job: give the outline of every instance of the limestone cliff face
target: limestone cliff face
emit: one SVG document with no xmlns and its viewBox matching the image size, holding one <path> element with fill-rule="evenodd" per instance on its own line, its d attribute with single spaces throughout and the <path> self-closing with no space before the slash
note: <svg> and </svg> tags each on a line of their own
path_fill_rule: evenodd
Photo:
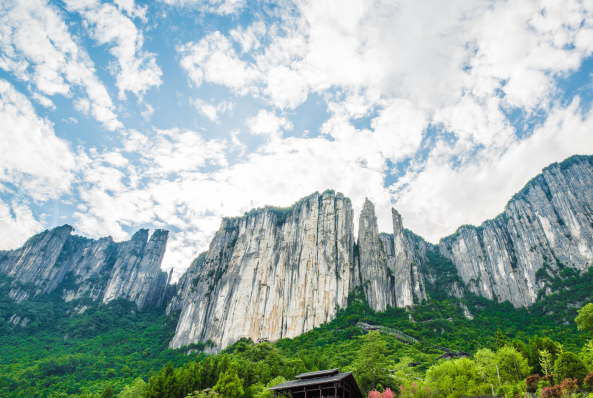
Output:
<svg viewBox="0 0 593 398">
<path fill-rule="evenodd" d="M 395 301 L 390 289 L 391 283 L 387 269 L 387 259 L 384 244 L 379 235 L 377 220 L 374 205 L 366 198 L 359 220 L 358 247 L 358 271 L 360 275 L 360 282 L 364 289 L 370 307 L 376 310 L 384 311 L 388 305 L 395 306 Z"/>
<path fill-rule="evenodd" d="M 459 274 L 470 290 L 482 296 L 500 301 L 508 300 L 516 306 L 528 306 L 536 301 L 538 292 L 542 288 L 549 293 L 546 282 L 549 277 L 558 275 L 565 266 L 581 271 L 586 270 L 593 262 L 593 157 L 575 156 L 559 164 L 553 164 L 545 169 L 509 201 L 504 212 L 493 220 L 486 221 L 480 227 L 462 226 L 454 235 L 441 239 L 440 252 L 453 261 Z"/>
<path fill-rule="evenodd" d="M 266 208 L 253 211 L 240 218 L 224 219 L 206 254 L 197 258 L 180 282 L 178 296 L 169 304 L 169 309 L 182 308 L 176 333 L 169 346 L 176 348 L 194 342 L 211 340 L 219 347 L 224 347 L 242 337 L 276 339 L 296 336 L 334 318 L 337 308 L 346 306 L 353 267 L 353 214 L 351 202 L 341 194 L 328 191 L 322 194 L 316 193 L 298 202 L 289 209 Z"/>
<path fill-rule="evenodd" d="M 57 290 L 65 301 L 87 297 L 105 302 L 118 298 L 125 298 L 136 302 L 140 308 L 147 304 L 157 305 L 161 303 L 166 289 L 167 275 L 159 269 L 165 250 L 168 232 L 163 230 L 156 230 L 148 241 L 148 230 L 140 230 L 127 242 L 115 243 L 110 237 L 97 240 L 83 238 L 72 234 L 73 228 L 67 225 L 49 231 L 45 231 L 29 239 L 20 249 L 0 252 L 0 271 L 14 278 L 10 296 L 20 301 L 42 293 L 49 293 Z M 27 282 L 33 284 L 33 289 L 26 287 Z"/>
<path fill-rule="evenodd" d="M 429 262 L 426 255 L 427 248 L 434 250 L 432 246 L 420 238 L 404 230 L 401 216 L 396 210 L 392 208 L 393 234 L 379 233 L 373 204 L 367 198 L 359 219 L 358 260 L 357 265 L 360 276 L 355 284 L 359 284 L 363 286 L 369 304 L 375 311 L 384 311 L 388 306 L 395 307 L 405 307 L 418 303 L 427 298 L 425 290 L 422 269 L 422 265 Z"/>
</svg>

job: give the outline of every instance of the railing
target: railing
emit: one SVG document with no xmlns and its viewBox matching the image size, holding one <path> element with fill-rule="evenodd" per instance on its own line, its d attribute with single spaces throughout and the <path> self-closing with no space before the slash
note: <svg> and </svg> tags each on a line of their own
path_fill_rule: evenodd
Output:
<svg viewBox="0 0 593 398">
<path fill-rule="evenodd" d="M 358 322 L 357 326 L 366 331 L 375 330 L 393 335 L 401 341 L 411 345 L 416 343 L 420 343 L 420 341 L 410 336 L 405 334 L 398 330 L 378 325 L 372 325 L 362 322 Z M 469 357 L 469 354 L 461 351 L 453 351 L 445 347 L 433 344 L 425 341 L 424 343 L 432 346 L 447 353 L 436 359 L 446 358 L 459 357 Z"/>
<path fill-rule="evenodd" d="M 420 342 L 418 340 L 401 332 L 401 331 L 383 326 L 370 325 L 363 322 L 360 322 L 356 325 L 367 331 L 374 330 L 378 330 L 382 332 L 390 334 L 395 336 L 402 340 L 406 341 L 412 344 Z"/>
</svg>

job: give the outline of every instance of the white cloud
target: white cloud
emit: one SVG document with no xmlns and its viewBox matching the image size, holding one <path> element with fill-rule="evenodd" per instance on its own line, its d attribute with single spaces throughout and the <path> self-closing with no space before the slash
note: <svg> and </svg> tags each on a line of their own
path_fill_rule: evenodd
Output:
<svg viewBox="0 0 593 398">
<path fill-rule="evenodd" d="M 247 119 L 246 123 L 249 128 L 250 133 L 254 135 L 263 135 L 272 138 L 281 136 L 281 130 L 293 130 L 293 125 L 286 117 L 277 117 L 274 113 L 264 109 L 261 109 L 256 116 Z"/>
<path fill-rule="evenodd" d="M 142 32 L 137 29 L 133 21 L 127 17 L 112 4 L 101 4 L 98 0 L 81 2 L 74 0 L 66 1 L 69 10 L 79 12 L 90 25 L 90 36 L 100 44 L 108 44 L 112 45 L 110 52 L 117 60 L 117 64 L 112 64 L 111 71 L 116 77 L 116 83 L 119 90 L 119 99 L 126 99 L 125 91 L 130 91 L 140 98 L 152 87 L 158 87 L 162 83 L 161 79 L 162 71 L 156 63 L 155 55 L 142 50 L 143 40 Z M 132 1 L 119 1 L 118 6 L 133 16 L 144 16 L 145 9 L 136 8 Z"/>
<path fill-rule="evenodd" d="M 218 117 L 228 111 L 231 118 L 235 107 L 234 103 L 230 101 L 228 103 L 224 100 L 220 101 L 216 106 L 198 98 L 194 100 L 190 99 L 190 103 L 204 116 L 213 122 L 218 122 Z"/>
<path fill-rule="evenodd" d="M 183 55 L 180 64 L 187 72 L 192 82 L 198 87 L 205 81 L 224 85 L 232 89 L 237 93 L 241 95 L 247 94 L 255 83 L 254 80 L 260 78 L 259 72 L 245 62 L 239 59 L 230 40 L 224 36 L 219 32 L 214 32 L 196 43 L 191 42 L 178 47 L 178 52 Z"/>
<path fill-rule="evenodd" d="M 48 98 L 36 92 L 34 92 L 31 97 L 41 105 L 46 108 L 50 109 L 55 110 L 56 108 L 55 104 Z"/>
<path fill-rule="evenodd" d="M 0 7 L 0 68 L 12 72 L 17 79 L 34 84 L 41 93 L 48 95 L 60 94 L 68 97 L 72 95 L 71 86 L 81 86 L 86 94 L 84 100 L 88 102 L 90 113 L 110 131 L 122 127 L 114 112 L 112 102 L 106 90 L 96 77 L 93 63 L 83 49 L 79 48 L 68 32 L 67 27 L 56 7 L 41 0 L 5 2 Z"/>
<path fill-rule="evenodd" d="M 169 5 L 184 7 L 194 7 L 204 12 L 209 12 L 224 15 L 232 14 L 242 9 L 246 4 L 246 0 L 159 0 Z"/>
<path fill-rule="evenodd" d="M 479 225 L 485 220 L 502 212 L 507 201 L 546 166 L 575 154 L 593 154 L 593 114 L 582 115 L 578 107 L 579 103 L 578 98 L 568 107 L 554 110 L 543 125 L 536 129 L 530 137 L 521 141 L 515 141 L 508 148 L 466 161 L 462 167 L 452 167 L 447 152 L 450 148 L 435 148 L 427 164 L 413 164 L 413 171 L 391 188 L 396 191 L 397 207 L 406 219 L 406 226 L 434 242 L 445 236 L 454 232 L 459 225 L 468 224 Z M 388 204 L 383 207 L 382 212 L 386 218 Z"/>
<path fill-rule="evenodd" d="M 43 231 L 43 225 L 36 220 L 32 212 L 26 203 L 20 203 L 15 200 L 8 204 L 0 199 L 0 250 L 10 250 L 22 246 L 28 238 L 37 233 Z"/>
<path fill-rule="evenodd" d="M 0 79 L 0 137 L 0 181 L 15 185 L 20 196 L 27 195 L 35 200 L 45 200 L 58 197 L 62 194 L 68 192 L 74 177 L 73 171 L 76 167 L 76 157 L 71 151 L 67 142 L 55 136 L 52 123 L 37 116 L 31 103 L 24 95 L 20 93 L 7 81 Z"/>
<path fill-rule="evenodd" d="M 163 268 L 185 269 L 200 250 L 206 249 L 223 216 L 237 216 L 252 208 L 268 204 L 286 206 L 316 190 L 335 189 L 351 197 L 357 213 L 366 196 L 375 202 L 382 231 L 391 230 L 390 209 L 393 204 L 405 216 L 405 226 L 434 241 L 466 222 L 477 223 L 500 212 L 507 200 L 544 166 L 577 152 L 592 152 L 590 113 L 582 114 L 576 101 L 566 108 L 558 103 L 556 79 L 573 73 L 593 49 L 593 35 L 588 2 L 516 0 L 503 2 L 456 0 L 445 3 L 428 0 L 401 2 L 351 0 L 277 3 L 270 14 L 253 15 L 254 22 L 246 27 L 239 26 L 243 18 L 223 18 L 232 25 L 221 34 L 215 22 L 203 30 L 205 35 L 177 47 L 179 61 L 191 84 L 206 93 L 215 85 L 224 86 L 237 96 L 251 96 L 255 103 L 242 98 L 237 116 L 252 115 L 237 122 L 225 138 L 213 136 L 219 127 L 203 134 L 184 128 L 121 131 L 122 147 L 87 149 L 78 159 L 76 228 L 84 234 L 127 239 L 129 230 L 144 225 L 173 229 Z M 148 89 L 160 86 L 160 74 L 154 55 L 143 51 L 143 32 L 133 23 L 146 22 L 147 7 L 139 8 L 130 0 L 102 4 L 90 0 L 85 3 L 71 3 L 89 23 L 92 37 L 109 48 L 115 59 L 111 66 L 122 98 L 129 91 L 141 98 Z M 61 69 L 18 53 L 16 38 L 3 47 L 1 64 L 45 97 L 58 93 L 69 96 L 73 84 Z M 236 100 L 213 101 L 194 98 L 196 94 L 180 92 L 177 104 L 190 104 L 212 123 L 233 116 Z M 244 1 L 171 1 L 167 4 L 226 15 L 241 11 Z M 516 109 L 527 117 L 546 116 L 526 138 L 519 138 L 507 112 Z M 313 104 L 298 108 L 315 92 L 318 101 L 312 118 L 330 113 L 318 131 L 300 120 Z M 93 113 L 96 101 L 89 95 L 75 98 L 74 105 L 81 113 Z M 45 88 L 33 82 L 35 63 L 44 74 Z M 309 128 L 300 139 L 283 134 L 295 128 Z M 141 115 L 148 121 L 154 110 L 149 104 L 141 104 Z M 388 188 L 384 183 L 393 171 L 404 175 Z M 35 116 L 29 119 L 51 131 L 51 123 Z M 247 141 L 262 143 L 257 149 L 248 151 Z M 158 29 L 160 21 L 144 29 Z M 169 120 L 171 126 L 184 124 Z"/>
<path fill-rule="evenodd" d="M 141 111 L 141 114 L 143 118 L 147 121 L 151 120 L 150 119 L 150 118 L 154 112 L 154 108 L 149 104 L 146 104 L 146 109 L 143 111 Z"/>
<path fill-rule="evenodd" d="M 261 46 L 260 40 L 265 36 L 266 32 L 266 27 L 264 22 L 260 20 L 253 23 L 246 29 L 244 29 L 240 26 L 237 28 L 230 31 L 230 35 L 234 41 L 240 43 L 243 53 L 247 53 L 253 50 L 259 49 Z"/>
</svg>

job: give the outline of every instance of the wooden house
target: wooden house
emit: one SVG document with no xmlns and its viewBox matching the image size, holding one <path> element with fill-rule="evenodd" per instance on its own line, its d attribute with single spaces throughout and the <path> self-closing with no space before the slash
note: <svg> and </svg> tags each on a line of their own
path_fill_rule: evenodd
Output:
<svg viewBox="0 0 593 398">
<path fill-rule="evenodd" d="M 295 380 L 283 383 L 268 389 L 274 392 L 274 398 L 281 396 L 291 398 L 364 398 L 351 372 L 340 373 L 338 368 L 334 369 L 320 371 L 300 374 L 295 376 Z"/>
</svg>

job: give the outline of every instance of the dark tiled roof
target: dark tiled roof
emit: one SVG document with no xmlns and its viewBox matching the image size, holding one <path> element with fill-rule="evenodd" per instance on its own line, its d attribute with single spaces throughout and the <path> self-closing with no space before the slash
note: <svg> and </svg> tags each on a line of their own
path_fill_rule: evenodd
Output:
<svg viewBox="0 0 593 398">
<path fill-rule="evenodd" d="M 336 368 L 334 369 L 324 370 L 306 373 L 303 373 L 295 376 L 295 379 L 302 379 L 314 377 L 320 377 L 329 375 L 338 374 L 340 369 Z"/>
<path fill-rule="evenodd" d="M 289 389 L 307 386 L 312 385 L 328 383 L 335 382 L 343 379 L 353 374 L 351 372 L 347 372 L 345 373 L 334 374 L 329 376 L 316 378 L 310 378 L 298 380 L 289 381 L 267 389 L 270 390 L 278 390 Z"/>
</svg>

